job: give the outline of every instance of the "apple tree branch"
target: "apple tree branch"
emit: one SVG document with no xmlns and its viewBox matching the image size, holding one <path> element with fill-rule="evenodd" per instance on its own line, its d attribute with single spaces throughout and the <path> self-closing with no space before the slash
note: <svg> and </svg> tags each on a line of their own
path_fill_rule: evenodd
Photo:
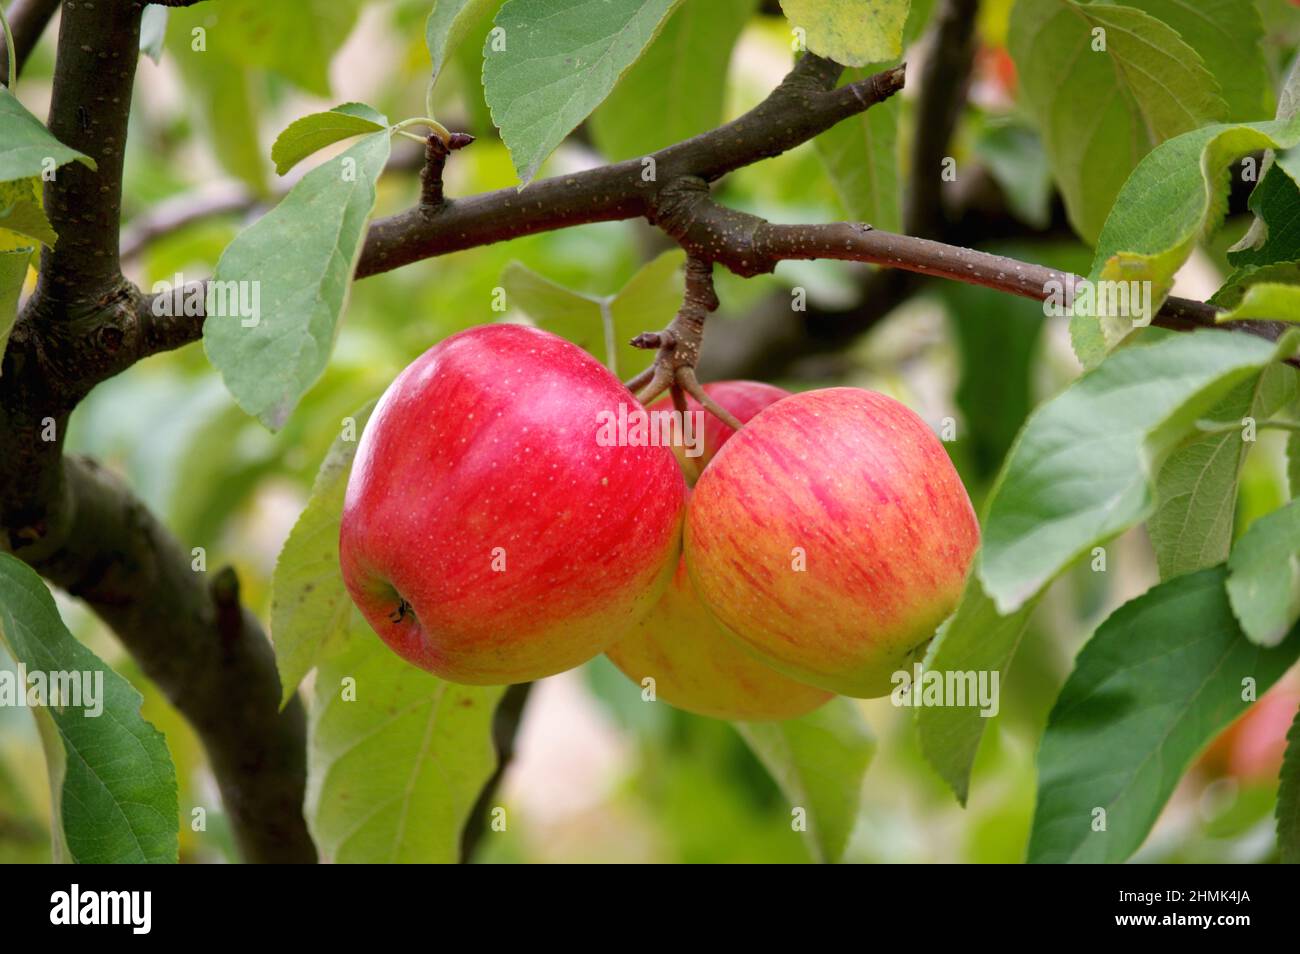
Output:
<svg viewBox="0 0 1300 954">
<path fill-rule="evenodd" d="M 145 357 L 199 340 L 203 316 L 157 317 L 149 297 L 124 278 L 120 270 L 122 173 L 143 2 L 134 0 L 66 0 L 61 20 L 49 128 L 61 141 L 95 158 L 98 170 L 67 165 L 45 187 L 45 207 L 61 241 L 42 255 L 38 285 L 15 325 L 0 379 L 0 544 L 88 603 L 200 733 L 215 771 L 244 855 L 250 860 L 309 861 L 316 857 L 301 813 L 305 781 L 302 710 L 297 704 L 278 711 L 279 686 L 268 644 L 256 620 L 239 606 L 237 582 L 226 572 L 209 580 L 191 571 L 186 551 L 121 483 L 85 459 L 62 454 L 68 416 L 93 387 Z M 897 93 L 905 80 L 902 66 L 839 87 L 840 66 L 806 54 L 762 103 L 728 124 L 640 158 L 464 198 L 445 196 L 440 173 L 448 155 L 430 155 L 420 203 L 370 225 L 355 275 L 361 279 L 435 256 L 587 223 L 644 217 L 683 245 L 698 270 L 720 264 L 743 276 L 768 272 L 785 259 L 838 258 L 992 287 L 1012 294 L 1042 298 L 1049 280 L 1073 278 L 1043 267 L 854 223 L 778 225 L 715 203 L 708 186 L 732 171 L 786 151 Z M 1156 322 L 1181 329 L 1213 323 L 1214 308 L 1174 298 L 1161 311 Z M 37 35 L 56 5 L 41 0 L 18 0 L 14 9 Z M 908 213 L 923 233 L 931 214 Z M 1261 323 L 1248 331 L 1272 335 L 1272 325 Z M 946 9 L 961 12 L 962 0 L 951 0 Z M 50 421 L 57 437 L 46 441 Z"/>
<path fill-rule="evenodd" d="M 0 393 L 0 545 L 87 604 L 106 623 L 197 732 L 209 756 L 237 842 L 247 861 L 314 861 L 316 855 L 301 812 L 305 787 L 305 718 L 297 701 L 279 711 L 280 686 L 270 646 L 256 619 L 238 605 L 238 586 L 229 570 L 208 578 L 191 568 L 190 548 L 175 539 L 121 482 L 88 460 L 62 454 L 69 414 L 94 385 L 170 342 L 173 327 L 154 320 L 138 290 L 121 275 L 118 258 L 123 165 L 143 3 L 135 0 L 69 0 L 63 6 L 48 127 L 59 140 L 96 160 L 96 171 L 71 163 L 45 183 L 45 209 L 61 239 L 42 254 L 36 291 L 24 306 L 4 356 Z"/>
</svg>

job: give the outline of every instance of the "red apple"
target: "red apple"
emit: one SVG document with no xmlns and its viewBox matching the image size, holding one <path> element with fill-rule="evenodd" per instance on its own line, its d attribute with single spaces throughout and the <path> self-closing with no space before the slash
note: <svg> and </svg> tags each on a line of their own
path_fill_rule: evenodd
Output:
<svg viewBox="0 0 1300 954">
<path fill-rule="evenodd" d="M 965 490 L 940 441 L 911 410 L 884 395 L 854 388 L 835 388 L 795 394 L 764 409 L 730 440 L 702 474 L 687 508 L 685 556 L 691 578 L 705 604 L 724 625 L 770 663 L 795 678 L 848 696 L 875 697 L 889 693 L 892 673 L 908 668 L 958 601 L 979 537 L 978 523 Z"/>
<path fill-rule="evenodd" d="M 1253 704 L 1215 739 L 1199 759 L 1199 766 L 1213 776 L 1227 775 L 1249 782 L 1277 781 L 1288 742 L 1288 733 L 1300 704 L 1300 670 L 1293 669 Z"/>
<path fill-rule="evenodd" d="M 682 560 L 670 586 L 650 614 L 636 628 L 606 651 L 606 655 L 636 684 L 653 677 L 656 698 L 692 713 L 729 720 L 774 720 L 800 716 L 817 708 L 834 696 L 830 692 L 795 681 L 767 665 L 724 630 L 699 599 Z"/>
<path fill-rule="evenodd" d="M 346 492 L 340 536 L 340 558 L 346 587 L 372 627 L 399 656 L 444 678 L 468 684 L 501 684 L 531 680 L 571 668 L 598 654 L 643 618 L 660 598 L 678 562 L 686 486 L 671 451 L 663 447 L 601 446 L 601 416 L 635 400 L 611 373 L 578 347 L 544 331 L 516 325 L 488 325 L 459 333 L 430 349 L 401 373 L 381 398 L 361 439 Z"/>
<path fill-rule="evenodd" d="M 675 444 L 673 448 L 689 484 L 694 485 L 700 473 L 727 440 L 735 431 L 718 417 L 707 411 L 692 397 L 687 395 L 688 412 L 703 422 L 702 434 L 691 433 L 696 443 L 692 448 Z M 703 390 L 721 406 L 741 422 L 747 421 L 768 405 L 789 395 L 784 389 L 761 382 L 745 380 L 732 380 L 706 383 Z M 652 404 L 649 409 L 652 413 L 675 410 L 670 396 L 665 396 Z"/>
<path fill-rule="evenodd" d="M 999 91 L 1009 98 L 1014 98 L 1018 85 L 1018 77 L 1016 65 L 1008 50 L 1000 45 L 982 46 L 977 52 L 978 73 L 992 82 Z"/>
<path fill-rule="evenodd" d="M 648 677 L 655 679 L 655 697 L 690 712 L 719 718 L 750 720 L 784 719 L 808 713 L 832 697 L 831 693 L 794 681 L 766 665 L 724 629 L 702 604 L 681 562 L 671 585 L 647 618 L 606 652 L 608 657 L 636 684 Z M 705 392 L 743 423 L 774 402 L 788 396 L 788 391 L 755 381 L 726 381 L 704 384 Z M 688 433 L 697 439 L 690 456 L 682 446 L 673 447 L 690 482 L 736 432 L 688 396 L 688 412 L 697 415 L 703 426 Z M 650 412 L 673 411 L 671 397 L 666 397 L 650 406 Z"/>
</svg>

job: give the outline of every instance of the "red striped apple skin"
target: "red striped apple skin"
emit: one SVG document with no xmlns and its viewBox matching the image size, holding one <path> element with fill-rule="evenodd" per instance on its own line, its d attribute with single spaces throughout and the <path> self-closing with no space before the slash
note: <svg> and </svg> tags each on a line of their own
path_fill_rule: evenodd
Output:
<svg viewBox="0 0 1300 954">
<path fill-rule="evenodd" d="M 690 576 L 704 602 L 723 624 L 770 663 L 795 678 L 846 695 L 867 698 L 888 694 L 893 672 L 908 668 L 957 602 L 980 535 L 970 500 L 940 441 L 916 415 L 900 403 L 878 393 L 852 388 L 834 388 L 796 394 L 767 407 L 730 440 L 702 474 L 687 508 L 685 556 Z M 806 568 L 797 571 L 798 552 L 803 552 Z"/>
<path fill-rule="evenodd" d="M 704 391 L 743 424 L 768 405 L 789 395 L 788 391 L 770 384 L 747 380 L 729 380 L 704 384 Z M 688 412 L 703 414 L 702 454 L 695 457 L 686 456 L 686 448 L 674 446 L 674 451 L 689 484 L 693 486 L 699 474 L 735 431 L 718 417 L 707 411 L 689 394 L 686 398 Z M 671 396 L 666 396 L 650 405 L 651 412 L 674 410 Z"/>
<path fill-rule="evenodd" d="M 804 715 L 825 703 L 833 694 L 790 679 L 763 662 L 736 637 L 728 633 L 701 602 L 681 560 L 669 587 L 646 619 L 605 653 L 638 686 L 648 676 L 655 680 L 656 699 L 697 714 L 725 719 L 776 720 Z M 780 388 L 755 381 L 726 381 L 704 384 L 705 392 L 743 423 L 790 393 Z M 686 457 L 683 448 L 673 447 L 689 481 L 705 467 L 736 431 L 712 414 L 705 412 L 699 457 Z M 670 396 L 652 404 L 651 411 L 673 410 Z M 700 404 L 688 396 L 688 411 L 704 412 Z"/>
<path fill-rule="evenodd" d="M 637 685 L 648 677 L 655 679 L 656 698 L 683 710 L 710 717 L 733 720 L 780 720 L 810 713 L 833 697 L 833 693 L 790 679 L 761 660 L 725 631 L 699 599 L 682 560 L 671 584 L 649 615 L 628 635 L 619 640 L 605 654 Z"/>
<path fill-rule="evenodd" d="M 517 325 L 489 325 L 456 334 L 429 350 L 401 373 L 380 400 L 361 439 L 346 493 L 340 533 L 340 559 L 344 580 L 355 603 L 381 638 L 403 658 L 450 681 L 472 684 L 503 684 L 531 680 L 571 668 L 598 654 L 642 619 L 657 602 L 678 563 L 686 485 L 671 451 L 663 447 L 599 446 L 600 413 L 635 399 L 603 366 L 574 345 L 546 332 Z"/>
</svg>

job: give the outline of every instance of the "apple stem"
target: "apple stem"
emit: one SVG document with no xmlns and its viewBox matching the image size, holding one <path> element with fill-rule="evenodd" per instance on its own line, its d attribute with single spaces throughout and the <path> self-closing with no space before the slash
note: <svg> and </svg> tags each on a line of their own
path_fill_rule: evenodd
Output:
<svg viewBox="0 0 1300 954">
<path fill-rule="evenodd" d="M 686 264 L 685 289 L 682 304 L 668 328 L 657 332 L 646 332 L 638 335 L 629 342 L 633 347 L 658 350 L 653 364 L 628 382 L 626 386 L 636 394 L 638 400 L 644 405 L 650 404 L 667 390 L 671 390 L 675 407 L 680 411 L 686 411 L 685 394 L 691 395 L 706 409 L 732 428 L 738 430 L 743 426 L 738 420 L 704 392 L 695 371 L 700 356 L 706 319 L 719 305 L 713 282 L 713 261 L 689 254 Z"/>
<path fill-rule="evenodd" d="M 664 365 L 657 355 L 655 363 L 650 367 L 651 377 L 649 381 L 636 395 L 638 401 L 644 405 L 648 405 L 660 396 L 672 383 L 674 379 L 674 372 L 671 367 Z"/>
<path fill-rule="evenodd" d="M 696 376 L 694 368 L 678 368 L 677 380 L 680 386 L 700 403 L 704 408 L 724 422 L 729 427 L 736 431 L 742 430 L 743 424 L 737 418 L 720 405 L 704 391 Z"/>
<path fill-rule="evenodd" d="M 642 388 L 649 383 L 653 376 L 654 370 L 654 365 L 652 364 L 636 375 L 625 383 L 625 387 L 634 393 L 638 392 Z"/>
<path fill-rule="evenodd" d="M 684 415 L 688 410 L 686 394 L 681 384 L 675 381 L 670 387 L 670 391 L 675 410 Z"/>
</svg>

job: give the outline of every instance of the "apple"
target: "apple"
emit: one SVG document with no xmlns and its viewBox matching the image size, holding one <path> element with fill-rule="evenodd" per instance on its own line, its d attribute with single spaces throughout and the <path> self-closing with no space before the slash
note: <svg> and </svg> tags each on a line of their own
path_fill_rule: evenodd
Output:
<svg viewBox="0 0 1300 954">
<path fill-rule="evenodd" d="M 957 602 L 980 535 L 969 497 L 940 441 L 910 409 L 885 395 L 854 388 L 833 388 L 792 395 L 765 408 L 725 445 L 703 472 L 688 503 L 684 549 L 689 574 L 702 600 L 723 625 L 773 666 L 801 681 L 847 695 L 868 698 L 889 694 L 893 672 L 908 669 Z"/>
<path fill-rule="evenodd" d="M 1277 780 L 1288 743 L 1288 734 L 1300 703 L 1300 670 L 1291 670 L 1232 723 L 1214 740 L 1199 759 L 1199 766 L 1212 776 L 1231 776 L 1246 782 L 1268 782 Z"/>
<path fill-rule="evenodd" d="M 670 449 L 659 446 L 602 446 L 600 420 L 635 398 L 610 372 L 580 348 L 550 333 L 524 326 L 500 324 L 472 328 L 434 346 L 404 370 L 380 399 L 359 444 L 345 495 L 340 534 L 340 560 L 347 591 L 378 635 L 405 660 L 454 682 L 498 685 L 531 680 L 571 668 L 600 653 L 647 615 L 664 591 L 679 561 L 686 484 Z"/>
<path fill-rule="evenodd" d="M 1018 86 L 1018 75 L 1015 63 L 1006 47 L 999 44 L 982 46 L 977 52 L 978 71 L 982 77 L 991 82 L 996 90 L 1008 99 L 1014 99 Z"/>
<path fill-rule="evenodd" d="M 799 716 L 814 710 L 833 697 L 833 693 L 795 681 L 766 664 L 725 631 L 701 602 L 688 576 L 684 561 L 680 561 L 672 582 L 652 611 L 634 630 L 605 651 L 608 658 L 634 682 L 643 686 L 646 678 L 654 679 L 655 698 L 695 714 L 730 720 L 775 720 Z"/>
<path fill-rule="evenodd" d="M 605 653 L 637 685 L 653 677 L 656 698 L 696 714 L 726 719 L 755 720 L 783 719 L 805 714 L 826 702 L 833 694 L 790 679 L 759 660 L 734 635 L 728 634 L 701 602 L 686 572 L 684 561 L 680 561 L 672 583 L 646 619 Z M 726 381 L 704 384 L 705 392 L 743 423 L 790 393 L 778 387 L 754 381 Z M 688 413 L 702 415 L 703 426 L 697 431 L 685 432 L 698 437 L 696 456 L 688 456 L 684 447 L 673 445 L 688 482 L 706 466 L 736 431 L 688 396 Z M 670 396 L 650 406 L 651 413 L 674 410 Z"/>
<path fill-rule="evenodd" d="M 716 416 L 706 410 L 689 394 L 686 398 L 688 412 L 703 422 L 702 433 L 691 432 L 690 436 L 695 440 L 697 446 L 690 448 L 676 443 L 673 448 L 689 484 L 693 486 L 700 473 L 735 430 Z M 706 393 L 741 422 L 747 421 L 768 405 L 789 395 L 788 391 L 770 384 L 747 380 L 730 380 L 706 383 L 703 388 Z M 665 396 L 651 405 L 649 409 L 653 413 L 675 410 L 670 396 Z"/>
</svg>

